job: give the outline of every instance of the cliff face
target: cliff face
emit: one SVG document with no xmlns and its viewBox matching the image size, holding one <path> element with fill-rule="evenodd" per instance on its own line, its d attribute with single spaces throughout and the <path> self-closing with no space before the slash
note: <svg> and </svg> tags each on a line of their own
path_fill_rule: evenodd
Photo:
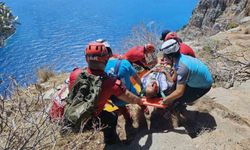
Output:
<svg viewBox="0 0 250 150">
<path fill-rule="evenodd" d="M 205 62 L 209 67 L 213 75 L 216 84 L 220 86 L 227 87 L 231 87 L 238 84 L 250 79 L 250 51 L 249 47 L 250 39 L 250 0 L 200 0 L 198 4 L 194 10 L 191 18 L 189 22 L 185 28 L 179 32 L 181 38 L 188 42 L 191 47 L 196 50 L 197 56 Z"/>
<path fill-rule="evenodd" d="M 15 27 L 16 21 L 16 17 L 13 16 L 9 8 L 4 5 L 4 3 L 0 2 L 0 46 L 1 48 L 4 44 L 4 40 L 6 39 L 14 33 L 16 29 Z"/>
<path fill-rule="evenodd" d="M 250 1 L 248 0 L 200 0 L 198 4 L 192 14 L 192 16 L 187 26 L 180 33 L 184 39 L 192 40 L 192 39 L 198 37 L 196 36 L 208 35 L 212 35 L 230 28 L 237 26 L 240 22 L 241 19 L 245 17 L 250 15 Z"/>
</svg>

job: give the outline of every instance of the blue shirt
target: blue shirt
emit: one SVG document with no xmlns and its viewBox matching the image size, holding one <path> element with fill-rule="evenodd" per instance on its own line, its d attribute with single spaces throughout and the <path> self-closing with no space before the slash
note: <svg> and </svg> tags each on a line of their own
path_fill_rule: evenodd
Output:
<svg viewBox="0 0 250 150">
<path fill-rule="evenodd" d="M 125 84 L 127 89 L 132 92 L 132 93 L 137 94 L 136 90 L 131 82 L 130 77 L 136 74 L 136 70 L 133 67 L 129 61 L 125 60 L 121 60 L 121 62 L 119 68 L 118 75 L 117 77 Z M 110 59 L 109 59 L 107 63 L 105 68 L 105 72 L 108 74 L 114 74 L 115 68 L 118 61 L 118 59 L 114 59 L 112 58 Z"/>
<path fill-rule="evenodd" d="M 210 88 L 213 82 L 212 76 L 207 66 L 202 62 L 199 59 L 184 55 L 181 54 L 175 65 L 175 68 L 177 72 L 177 84 L 186 84 L 191 87 L 196 88 Z"/>
</svg>

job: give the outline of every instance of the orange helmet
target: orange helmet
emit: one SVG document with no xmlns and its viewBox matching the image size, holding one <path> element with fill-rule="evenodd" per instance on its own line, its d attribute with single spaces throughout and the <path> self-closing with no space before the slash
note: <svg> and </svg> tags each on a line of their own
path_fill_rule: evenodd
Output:
<svg viewBox="0 0 250 150">
<path fill-rule="evenodd" d="M 176 33 L 177 32 L 171 32 L 167 34 L 164 40 L 165 41 L 169 40 L 170 39 L 179 39 L 179 38 Z"/>
<path fill-rule="evenodd" d="M 145 52 L 151 53 L 155 52 L 155 48 L 153 44 L 149 43 L 144 46 L 145 48 Z"/>
<path fill-rule="evenodd" d="M 106 63 L 110 57 L 110 55 L 107 49 L 103 43 L 99 42 L 90 42 L 87 46 L 85 50 L 85 55 L 87 63 L 89 61 L 95 61 L 102 62 Z"/>
</svg>

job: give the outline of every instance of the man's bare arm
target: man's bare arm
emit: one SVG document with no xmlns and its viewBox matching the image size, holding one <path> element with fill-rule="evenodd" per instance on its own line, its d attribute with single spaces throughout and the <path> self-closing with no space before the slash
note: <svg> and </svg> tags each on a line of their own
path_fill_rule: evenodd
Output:
<svg viewBox="0 0 250 150">
<path fill-rule="evenodd" d="M 137 96 L 130 92 L 131 91 L 126 90 L 122 95 L 118 96 L 118 98 L 128 103 L 135 104 L 137 104 L 142 105 L 142 101 L 141 101 L 140 97 Z"/>
<path fill-rule="evenodd" d="M 170 104 L 174 102 L 174 99 L 175 101 L 178 97 L 179 98 L 184 94 L 186 85 L 184 84 L 177 84 L 176 90 L 174 91 L 164 99 L 162 103 L 165 104 Z"/>
</svg>

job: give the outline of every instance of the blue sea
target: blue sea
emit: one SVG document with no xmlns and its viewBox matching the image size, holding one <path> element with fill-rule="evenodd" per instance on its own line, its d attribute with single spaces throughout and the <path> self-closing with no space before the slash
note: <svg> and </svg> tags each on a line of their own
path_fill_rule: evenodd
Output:
<svg viewBox="0 0 250 150">
<path fill-rule="evenodd" d="M 133 27 L 143 23 L 147 26 L 154 24 L 158 27 L 160 37 L 160 31 L 164 29 L 177 30 L 187 23 L 191 15 L 193 10 L 198 2 L 198 0 L 98 0 L 9 0 L 4 0 L 5 4 L 12 9 L 13 15 L 18 16 L 18 20 L 21 24 L 17 26 L 17 31 L 7 42 L 4 48 L 0 48 L 0 78 L 1 82 L 0 93 L 8 84 L 7 78 L 10 76 L 15 79 L 22 85 L 36 82 L 36 70 L 42 67 L 49 67 L 53 69 L 57 72 L 69 72 L 76 66 L 81 67 L 86 65 L 83 54 L 85 45 L 90 41 L 100 38 L 107 39 L 114 49 L 121 49 L 120 53 L 125 52 L 120 48 L 125 38 L 129 36 Z"/>
</svg>

